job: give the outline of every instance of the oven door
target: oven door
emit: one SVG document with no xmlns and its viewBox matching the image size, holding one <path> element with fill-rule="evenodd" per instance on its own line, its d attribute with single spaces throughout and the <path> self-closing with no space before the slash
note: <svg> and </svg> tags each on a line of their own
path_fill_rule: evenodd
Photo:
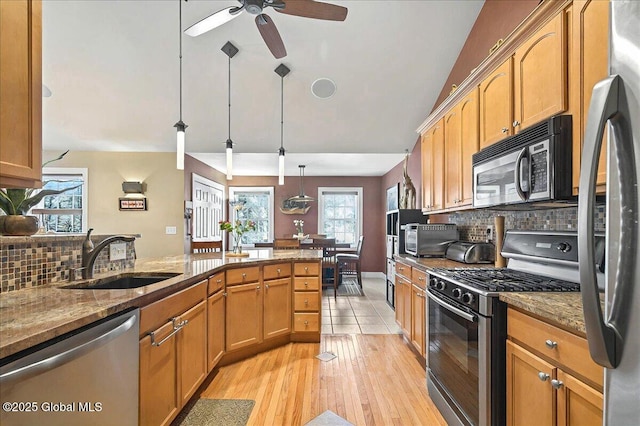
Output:
<svg viewBox="0 0 640 426">
<path fill-rule="evenodd" d="M 491 318 L 483 317 L 459 303 L 429 291 L 428 310 L 429 314 L 428 333 L 428 347 L 429 367 L 428 381 L 429 392 L 434 402 L 449 424 L 454 425 L 491 425 L 491 354 Z"/>
</svg>

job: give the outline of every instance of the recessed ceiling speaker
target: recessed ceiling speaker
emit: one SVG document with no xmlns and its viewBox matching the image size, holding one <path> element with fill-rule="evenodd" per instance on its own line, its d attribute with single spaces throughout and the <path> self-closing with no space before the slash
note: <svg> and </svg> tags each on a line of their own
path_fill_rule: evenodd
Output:
<svg viewBox="0 0 640 426">
<path fill-rule="evenodd" d="M 311 90 L 314 96 L 321 99 L 325 99 L 329 98 L 335 94 L 336 90 L 336 86 L 334 82 L 330 79 L 326 78 L 319 78 L 313 82 L 311 86 Z"/>
</svg>

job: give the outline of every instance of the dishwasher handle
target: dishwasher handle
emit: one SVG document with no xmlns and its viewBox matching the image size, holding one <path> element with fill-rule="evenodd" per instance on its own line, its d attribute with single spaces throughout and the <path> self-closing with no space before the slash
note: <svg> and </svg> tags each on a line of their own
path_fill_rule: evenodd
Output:
<svg viewBox="0 0 640 426">
<path fill-rule="evenodd" d="M 72 347 L 64 346 L 58 353 L 43 355 L 43 359 L 38 359 L 25 365 L 19 365 L 10 370 L 0 374 L 0 384 L 22 381 L 57 367 L 74 360 L 104 345 L 125 333 L 137 324 L 138 318 L 138 309 L 128 314 L 117 317 L 111 320 L 84 331 L 77 335 L 68 338 L 68 340 L 73 341 Z M 53 344 L 64 343 L 64 340 Z"/>
</svg>

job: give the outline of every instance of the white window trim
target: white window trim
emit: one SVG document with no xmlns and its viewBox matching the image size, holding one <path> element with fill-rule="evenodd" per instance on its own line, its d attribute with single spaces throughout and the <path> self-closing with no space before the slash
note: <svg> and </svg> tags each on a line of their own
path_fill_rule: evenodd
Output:
<svg viewBox="0 0 640 426">
<path fill-rule="evenodd" d="M 324 215 L 324 201 L 322 196 L 324 192 L 330 192 L 334 193 L 347 192 L 351 193 L 356 192 L 358 197 L 358 212 L 357 221 L 358 223 L 356 239 L 356 243 L 360 236 L 363 235 L 363 218 L 364 214 L 363 209 L 363 187 L 318 187 L 318 193 L 317 197 L 318 203 L 318 234 L 323 233 Z"/>
<path fill-rule="evenodd" d="M 55 174 L 66 175 L 81 175 L 83 180 L 82 203 L 82 232 L 86 232 L 88 229 L 88 212 L 89 208 L 88 199 L 88 168 L 78 168 L 56 167 L 46 167 L 41 170 L 43 175 Z"/>
<path fill-rule="evenodd" d="M 274 218 L 275 211 L 274 207 L 275 203 L 274 192 L 274 186 L 256 186 L 252 187 L 236 186 L 230 186 L 228 189 L 229 193 L 228 195 L 228 199 L 231 203 L 231 201 L 235 200 L 235 192 L 268 192 L 271 200 L 269 207 L 270 226 L 269 227 L 269 240 L 273 242 L 274 238 L 275 216 Z M 254 245 L 252 244 L 242 244 L 247 247 Z M 232 220 L 233 218 L 231 213 L 228 220 Z"/>
</svg>

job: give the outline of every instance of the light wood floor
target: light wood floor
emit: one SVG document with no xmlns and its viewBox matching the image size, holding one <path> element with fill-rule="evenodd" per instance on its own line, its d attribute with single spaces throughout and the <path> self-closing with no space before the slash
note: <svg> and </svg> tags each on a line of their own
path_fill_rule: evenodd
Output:
<svg viewBox="0 0 640 426">
<path fill-rule="evenodd" d="M 330 410 L 357 425 L 447 425 L 428 396 L 425 383 L 425 372 L 400 335 L 355 335 L 323 335 L 321 344 L 292 343 L 222 368 L 202 391 L 200 397 L 205 398 L 252 399 L 256 401 L 248 425 L 303 425 L 326 410 Z M 314 357 L 322 351 L 334 352 L 338 357 L 331 361 L 323 362 Z"/>
</svg>

